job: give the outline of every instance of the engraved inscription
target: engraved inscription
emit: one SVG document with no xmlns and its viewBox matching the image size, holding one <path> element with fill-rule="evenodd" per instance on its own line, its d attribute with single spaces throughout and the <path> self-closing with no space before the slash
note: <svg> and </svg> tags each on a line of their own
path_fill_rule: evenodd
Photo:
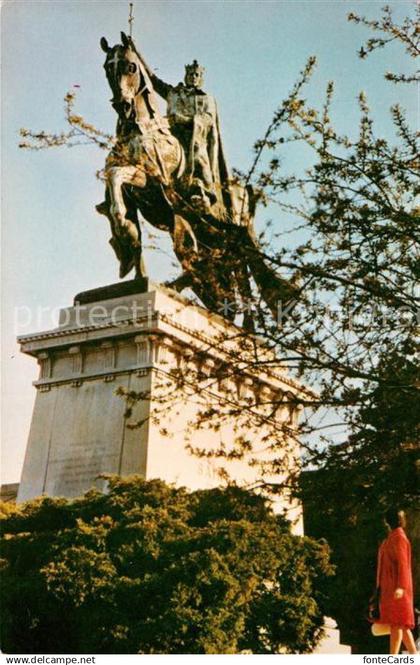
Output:
<svg viewBox="0 0 420 665">
<path fill-rule="evenodd" d="M 68 454 L 58 458 L 50 460 L 48 465 L 47 484 L 51 482 L 60 487 L 61 491 L 71 491 L 72 486 L 74 489 L 82 487 L 88 488 L 95 480 L 98 475 L 104 472 L 118 473 L 119 453 L 106 453 L 107 449 L 105 445 L 99 446 L 93 442 L 91 443 L 78 443 L 70 444 Z"/>
</svg>

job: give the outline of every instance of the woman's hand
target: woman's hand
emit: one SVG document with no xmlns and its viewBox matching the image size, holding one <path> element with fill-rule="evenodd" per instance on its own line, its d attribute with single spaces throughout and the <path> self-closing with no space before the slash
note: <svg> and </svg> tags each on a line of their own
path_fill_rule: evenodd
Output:
<svg viewBox="0 0 420 665">
<path fill-rule="evenodd" d="M 396 588 L 394 592 L 394 599 L 399 599 L 403 597 L 404 593 L 404 589 L 400 588 Z"/>
</svg>

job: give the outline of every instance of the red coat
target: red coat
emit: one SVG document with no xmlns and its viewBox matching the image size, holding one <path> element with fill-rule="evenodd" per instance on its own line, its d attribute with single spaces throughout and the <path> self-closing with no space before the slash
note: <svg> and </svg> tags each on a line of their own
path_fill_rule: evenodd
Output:
<svg viewBox="0 0 420 665">
<path fill-rule="evenodd" d="M 402 527 L 398 527 L 390 532 L 387 538 L 380 546 L 378 554 L 378 576 L 377 581 L 380 588 L 380 618 L 378 622 L 408 628 L 414 628 L 413 588 L 411 568 L 411 545 Z M 403 597 L 399 599 L 394 599 L 394 593 L 397 588 L 404 589 Z"/>
</svg>

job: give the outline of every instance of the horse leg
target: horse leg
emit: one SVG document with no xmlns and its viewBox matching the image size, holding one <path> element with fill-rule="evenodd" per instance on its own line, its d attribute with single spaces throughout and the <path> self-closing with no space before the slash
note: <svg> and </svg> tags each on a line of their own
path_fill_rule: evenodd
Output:
<svg viewBox="0 0 420 665">
<path fill-rule="evenodd" d="M 142 252 L 141 246 L 136 248 L 134 254 L 134 260 L 135 278 L 143 278 L 147 277 L 147 273 Z"/>
<path fill-rule="evenodd" d="M 132 262 L 135 272 L 135 278 L 146 278 L 147 274 L 143 256 L 142 247 L 141 229 L 139 225 L 137 214 L 137 206 L 132 193 L 126 190 L 123 191 L 123 197 L 126 208 L 127 208 L 126 219 L 134 225 L 137 231 L 138 241 L 134 244 L 131 245 L 131 250 Z"/>
<path fill-rule="evenodd" d="M 127 184 L 143 187 L 145 186 L 145 176 L 139 180 L 139 170 L 135 166 L 113 167 L 107 170 L 107 182 L 110 199 L 110 211 L 115 223 L 115 230 L 117 234 L 130 239 L 134 248 L 139 246 L 139 233 L 135 224 L 127 216 L 127 208 L 124 201 L 123 190 L 123 186 Z"/>
<path fill-rule="evenodd" d="M 176 213 L 173 217 L 173 224 L 171 234 L 174 252 L 180 262 L 184 271 L 177 279 L 166 282 L 165 285 L 179 292 L 192 285 L 192 279 L 191 270 L 194 263 L 198 258 L 198 245 L 196 237 L 191 226 L 188 221 Z"/>
</svg>

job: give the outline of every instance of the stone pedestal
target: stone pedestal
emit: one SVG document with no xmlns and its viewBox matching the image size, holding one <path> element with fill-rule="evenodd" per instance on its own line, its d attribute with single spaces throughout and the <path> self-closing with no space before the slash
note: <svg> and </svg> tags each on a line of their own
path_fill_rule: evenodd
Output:
<svg viewBox="0 0 420 665">
<path fill-rule="evenodd" d="M 138 280 L 79 294 L 74 306 L 61 311 L 58 329 L 19 338 L 22 351 L 35 357 L 40 365 L 39 379 L 34 383 L 37 394 L 18 498 L 20 502 L 41 495 L 77 497 L 93 486 L 104 488 L 106 480 L 97 476 L 108 473 L 124 475 L 139 474 L 148 479 L 157 478 L 193 489 L 217 486 L 227 474 L 239 483 L 249 485 L 262 478 L 257 459 L 266 456 L 270 428 L 262 423 L 256 427 L 252 413 L 264 413 L 269 424 L 273 418 L 287 422 L 291 434 L 286 453 L 294 465 L 299 465 L 299 449 L 292 436 L 298 413 L 286 398 L 284 407 L 272 405 L 280 396 L 293 397 L 304 389 L 288 377 L 254 369 L 243 348 L 246 343 L 235 326 L 180 297 L 173 291 Z M 252 440 L 256 465 L 250 466 L 247 459 L 211 458 L 207 453 L 223 445 L 228 453 L 237 436 Z M 291 505 L 284 499 L 278 501 L 277 510 L 287 505 L 296 533 L 302 533 L 301 508 L 296 504 Z M 128 413 L 126 400 L 117 393 L 125 392 L 135 397 Z M 264 346 L 257 341 L 252 352 L 268 356 Z M 205 424 L 195 428 L 198 415 L 207 411 Z M 240 403 L 250 408 L 238 414 Z M 279 477 L 270 476 L 269 480 L 275 482 Z"/>
</svg>

